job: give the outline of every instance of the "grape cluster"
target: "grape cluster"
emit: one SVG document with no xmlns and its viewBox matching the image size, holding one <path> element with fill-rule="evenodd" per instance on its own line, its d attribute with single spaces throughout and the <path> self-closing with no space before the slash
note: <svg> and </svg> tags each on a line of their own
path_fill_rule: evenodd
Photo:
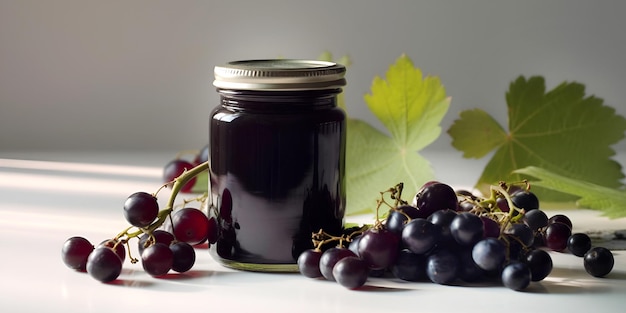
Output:
<svg viewBox="0 0 626 313">
<path fill-rule="evenodd" d="M 600 277 L 607 275 L 612 269 L 614 261 L 611 251 L 602 247 L 592 247 L 590 236 L 583 233 L 572 233 L 572 222 L 567 216 L 558 214 L 548 218 L 545 212 L 539 209 L 539 201 L 527 182 L 509 185 L 502 183 L 491 188 L 491 195 L 487 198 L 482 198 L 463 190 L 456 191 L 447 184 L 432 181 L 425 184 L 415 196 L 411 204 L 401 199 L 402 183 L 382 193 L 377 203 L 377 215 L 383 205 L 390 208 L 382 218 L 378 218 L 374 224 L 346 230 L 342 236 L 332 236 L 321 230 L 312 236 L 315 248 L 303 252 L 297 260 L 300 273 L 307 277 L 314 278 L 322 277 L 350 289 L 356 289 L 364 285 L 369 277 L 390 275 L 404 281 L 427 281 L 445 285 L 486 281 L 496 281 L 508 288 L 518 291 L 523 290 L 533 282 L 541 281 L 549 275 L 554 264 L 548 251 L 568 252 L 583 258 L 584 267 L 591 276 Z M 337 245 L 328 248 L 330 242 Z"/>
<path fill-rule="evenodd" d="M 130 226 L 111 239 L 104 240 L 96 246 L 84 237 L 74 236 L 65 241 L 62 248 L 62 259 L 65 265 L 72 269 L 85 272 L 100 282 L 111 282 L 118 278 L 127 254 L 132 264 L 140 261 L 145 272 L 154 277 L 161 277 L 172 271 L 182 273 L 192 269 L 196 258 L 194 247 L 205 243 L 209 245 L 217 242 L 217 222 L 192 204 L 197 202 L 202 208 L 207 200 L 206 194 L 183 202 L 182 208 L 174 209 L 174 201 L 178 193 L 190 191 L 197 175 L 208 168 L 206 148 L 195 157 L 194 165 L 178 157 L 166 165 L 164 171 L 164 184 L 156 193 L 138 192 L 131 194 L 123 204 L 123 215 Z M 165 209 L 160 209 L 156 195 L 163 187 L 171 187 L 172 191 Z M 137 239 L 137 249 L 141 257 L 137 259 L 131 256 L 130 241 L 133 237 Z"/>
</svg>

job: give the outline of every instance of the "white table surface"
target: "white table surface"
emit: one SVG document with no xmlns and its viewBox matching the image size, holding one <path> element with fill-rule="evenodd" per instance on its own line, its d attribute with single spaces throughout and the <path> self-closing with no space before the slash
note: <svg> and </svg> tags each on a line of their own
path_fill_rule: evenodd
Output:
<svg viewBox="0 0 626 313">
<path fill-rule="evenodd" d="M 0 312 L 163 312 L 460 312 L 545 312 L 555 310 L 566 312 L 622 312 L 626 304 L 626 251 L 614 251 L 615 267 L 607 278 L 593 278 L 584 271 L 582 259 L 569 254 L 551 252 L 555 267 L 550 276 L 540 283 L 534 283 L 524 292 L 516 292 L 501 286 L 444 286 L 431 283 L 411 283 L 388 279 L 371 278 L 363 290 L 351 291 L 331 282 L 309 279 L 297 274 L 274 274 L 243 272 L 227 269 L 216 263 L 205 249 L 197 249 L 197 263 L 190 272 L 158 279 L 145 274 L 140 264 L 133 265 L 126 261 L 119 279 L 111 284 L 99 283 L 85 273 L 79 273 L 65 267 L 61 260 L 61 248 L 64 241 L 74 235 L 84 236 L 95 243 L 113 236 L 127 226 L 122 214 L 122 203 L 128 195 L 139 190 L 154 192 L 159 185 L 162 166 L 176 153 L 152 153 L 148 154 L 67 152 L 51 153 L 0 152 Z M 430 158 L 440 180 L 456 186 L 470 186 L 478 176 L 480 166 L 450 166 L 456 162 L 446 155 Z M 609 220 L 592 211 L 582 210 L 567 210 L 566 214 L 573 220 L 575 232 L 597 229 L 626 229 L 626 219 Z"/>
</svg>

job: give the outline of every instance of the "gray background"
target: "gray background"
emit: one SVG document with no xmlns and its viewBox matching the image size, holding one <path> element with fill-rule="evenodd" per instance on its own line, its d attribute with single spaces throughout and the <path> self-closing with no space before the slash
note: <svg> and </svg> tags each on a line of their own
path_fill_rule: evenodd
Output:
<svg viewBox="0 0 626 313">
<path fill-rule="evenodd" d="M 384 74 L 388 66 L 404 52 L 426 73 L 439 76 L 452 98 L 451 107 L 442 124 L 444 131 L 439 139 L 427 149 L 451 149 L 451 139 L 445 132 L 461 110 L 478 107 L 492 112 L 502 123 L 506 123 L 505 93 L 510 82 L 519 75 L 543 75 L 550 88 L 565 80 L 587 84 L 587 92 L 602 98 L 622 115 L 626 115 L 626 34 L 626 1 L 296 1 L 82 1 L 62 0 L 50 1 L 0 0 L 0 151 L 29 150 L 113 150 L 170 151 L 199 148 L 207 142 L 208 113 L 218 100 L 212 85 L 212 66 L 236 59 L 285 57 L 294 58 L 315 58 L 326 49 L 338 57 L 348 53 L 354 63 L 349 69 L 346 96 L 349 114 L 381 127 L 364 104 L 363 95 L 368 93 L 373 76 Z M 625 149 L 623 140 L 617 148 Z"/>
</svg>

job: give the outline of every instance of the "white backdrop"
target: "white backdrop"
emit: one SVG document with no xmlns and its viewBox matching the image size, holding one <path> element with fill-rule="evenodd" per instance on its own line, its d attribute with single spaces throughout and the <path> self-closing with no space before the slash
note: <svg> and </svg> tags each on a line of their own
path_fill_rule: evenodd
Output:
<svg viewBox="0 0 626 313">
<path fill-rule="evenodd" d="M 443 123 L 444 133 L 430 148 L 452 149 L 446 131 L 461 110 L 478 107 L 488 110 L 506 124 L 504 95 L 509 83 L 519 75 L 543 75 L 550 88 L 565 80 L 587 84 L 587 92 L 602 98 L 622 115 L 626 115 L 626 1 L 577 1 L 571 0 L 535 1 L 360 1 L 186 1 L 117 0 L 97 1 L 69 0 L 0 0 L 0 151 L 62 149 L 87 150 L 176 150 L 202 147 L 207 140 L 208 113 L 218 100 L 212 85 L 212 66 L 234 59 L 285 57 L 315 58 L 326 49 L 338 57 L 348 53 L 354 62 L 348 71 L 346 97 L 350 114 L 379 126 L 364 104 L 363 97 L 375 75 L 381 75 L 404 52 L 426 73 L 439 76 L 452 98 L 451 107 Z M 618 149 L 626 147 L 623 140 Z"/>
</svg>

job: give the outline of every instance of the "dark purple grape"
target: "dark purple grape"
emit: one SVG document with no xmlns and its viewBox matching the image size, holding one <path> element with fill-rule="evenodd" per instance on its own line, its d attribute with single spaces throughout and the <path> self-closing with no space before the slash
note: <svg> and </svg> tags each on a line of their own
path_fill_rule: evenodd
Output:
<svg viewBox="0 0 626 313">
<path fill-rule="evenodd" d="M 105 246 L 110 248 L 113 249 L 123 263 L 125 261 L 126 253 L 125 245 L 113 239 L 109 239 L 101 242 L 98 246 Z"/>
<path fill-rule="evenodd" d="M 612 271 L 614 264 L 614 259 L 613 255 L 611 251 L 603 247 L 595 247 L 588 251 L 584 256 L 584 267 L 587 272 L 591 275 L 595 277 L 603 277 L 607 275 Z"/>
<path fill-rule="evenodd" d="M 371 228 L 364 232 L 359 240 L 358 251 L 358 255 L 367 262 L 371 269 L 383 269 L 392 265 L 396 260 L 400 245 L 400 236 L 386 229 Z"/>
<path fill-rule="evenodd" d="M 573 254 L 577 256 L 582 257 L 591 249 L 592 245 L 591 239 L 587 234 L 581 233 L 575 233 L 570 236 L 567 241 L 567 247 L 569 251 Z"/>
<path fill-rule="evenodd" d="M 124 204 L 124 215 L 127 221 L 132 225 L 136 227 L 143 228 L 148 226 L 158 217 L 159 207 L 156 197 L 151 194 L 144 192 L 136 192 L 128 197 Z"/>
<path fill-rule="evenodd" d="M 567 248 L 568 239 L 571 235 L 571 229 L 565 224 L 557 222 L 548 225 L 545 232 L 545 242 L 547 247 L 552 250 L 557 251 L 562 251 Z"/>
<path fill-rule="evenodd" d="M 523 219 L 524 223 L 534 232 L 547 226 L 548 224 L 548 218 L 545 212 L 537 209 L 538 210 L 532 210 L 525 213 Z"/>
<path fill-rule="evenodd" d="M 426 256 L 424 255 L 416 254 L 407 249 L 402 249 L 399 253 L 395 263 L 391 266 L 390 270 L 395 277 L 407 281 L 417 281 L 422 280 L 426 278 L 425 265 L 426 267 Z"/>
<path fill-rule="evenodd" d="M 515 193 L 511 197 L 511 201 L 517 208 L 524 209 L 526 212 L 540 208 L 539 207 L 539 201 L 536 195 L 529 191 L 520 191 Z"/>
<path fill-rule="evenodd" d="M 114 251 L 107 247 L 98 247 L 92 251 L 87 260 L 86 269 L 90 276 L 99 281 L 104 282 L 110 282 L 118 278 L 122 269 L 122 263 L 120 259 Z"/>
<path fill-rule="evenodd" d="M 459 259 L 455 254 L 447 250 L 439 250 L 428 256 L 426 266 L 426 274 L 431 281 L 438 284 L 450 284 L 458 278 L 459 268 Z"/>
<path fill-rule="evenodd" d="M 173 271 L 181 273 L 189 271 L 195 263 L 196 257 L 194 248 L 188 243 L 179 241 L 170 245 L 169 247 L 173 254 L 173 262 L 171 268 Z"/>
<path fill-rule="evenodd" d="M 487 271 L 491 271 L 500 269 L 504 263 L 507 255 L 507 248 L 503 242 L 495 238 L 485 238 L 474 245 L 472 249 L 472 258 L 476 265 L 482 269 Z"/>
<path fill-rule="evenodd" d="M 544 250 L 538 249 L 534 249 L 529 252 L 526 256 L 524 261 L 528 266 L 531 272 L 531 281 L 540 281 L 549 275 L 552 270 L 553 266 L 552 258 L 550 257 L 549 253 Z"/>
<path fill-rule="evenodd" d="M 500 235 L 500 230 L 501 232 L 500 225 L 496 221 L 490 218 L 485 216 L 480 217 L 483 223 L 483 237 L 486 238 L 498 238 Z"/>
<path fill-rule="evenodd" d="M 182 174 L 186 171 L 191 169 L 195 166 L 188 161 L 181 159 L 176 159 L 167 163 L 164 168 L 163 175 L 163 179 L 164 183 L 168 183 L 173 181 Z M 190 192 L 193 188 L 197 179 L 193 177 L 181 188 L 180 192 Z"/>
<path fill-rule="evenodd" d="M 570 219 L 566 216 L 562 214 L 557 214 L 549 218 L 548 224 L 559 223 L 560 223 L 567 225 L 570 229 L 574 226 L 573 225 Z"/>
<path fill-rule="evenodd" d="M 322 255 L 322 251 L 314 249 L 309 249 L 302 252 L 299 256 L 297 260 L 298 269 L 301 274 L 307 277 L 312 278 L 322 277 L 322 274 L 320 270 L 320 260 Z"/>
<path fill-rule="evenodd" d="M 475 282 L 479 281 L 486 276 L 487 272 L 478 266 L 473 259 L 472 252 L 473 249 L 466 247 L 458 250 L 457 252 L 459 263 L 459 267 L 458 274 L 460 279 L 466 282 Z"/>
<path fill-rule="evenodd" d="M 503 212 L 509 212 L 510 210 L 510 208 L 507 200 L 504 198 L 500 197 L 496 199 L 496 204 L 499 209 Z"/>
<path fill-rule="evenodd" d="M 520 262 L 513 262 L 504 267 L 502 271 L 501 278 L 504 286 L 510 289 L 518 291 L 525 289 L 530 284 L 531 278 L 531 272 L 527 264 Z"/>
<path fill-rule="evenodd" d="M 441 232 L 440 228 L 427 220 L 422 218 L 412 219 L 408 224 L 406 224 L 401 234 L 402 242 L 404 246 L 414 253 L 418 254 L 422 254 L 432 249 L 439 240 Z"/>
<path fill-rule="evenodd" d="M 435 211 L 447 209 L 456 210 L 457 206 L 457 197 L 456 193 L 449 185 L 435 182 L 424 186 L 416 196 L 415 205 L 422 213 L 422 217 L 427 217 Z"/>
<path fill-rule="evenodd" d="M 409 220 L 417 218 L 421 216 L 421 214 L 418 209 L 412 206 L 408 205 L 402 205 L 393 210 L 390 210 L 389 216 L 387 217 L 385 226 L 389 230 L 397 234 L 401 234 L 404 227 Z"/>
<path fill-rule="evenodd" d="M 505 229 L 504 233 L 510 235 L 514 237 L 522 244 L 526 247 L 532 246 L 534 241 L 534 234 L 532 230 L 525 224 L 521 223 L 515 223 L 510 225 Z"/>
<path fill-rule="evenodd" d="M 333 247 L 323 252 L 320 258 L 319 263 L 319 269 L 323 277 L 327 280 L 331 281 L 335 281 L 333 274 L 333 268 L 338 261 L 346 257 L 352 256 L 356 256 L 351 250 L 344 248 L 337 247 Z"/>
<path fill-rule="evenodd" d="M 435 225 L 439 226 L 441 234 L 441 241 L 445 242 L 449 242 L 454 241 L 454 239 L 451 234 L 450 227 L 452 221 L 457 214 L 457 212 L 453 210 L 445 209 L 447 210 L 441 210 L 434 212 L 426 219 Z"/>
<path fill-rule="evenodd" d="M 370 269 L 367 263 L 363 260 L 355 256 L 349 256 L 338 261 L 333 268 L 332 273 L 338 283 L 344 287 L 351 289 L 356 289 L 364 285 L 369 275 Z"/>
<path fill-rule="evenodd" d="M 67 239 L 64 243 L 62 249 L 62 259 L 65 265 L 70 268 L 81 271 L 85 271 L 88 258 L 90 254 L 94 250 L 94 246 L 86 239 L 82 237 L 77 236 Z"/>
<path fill-rule="evenodd" d="M 139 254 L 142 254 L 144 249 L 148 246 L 154 243 L 161 243 L 168 246 L 175 240 L 174 236 L 169 232 L 161 229 L 156 229 L 152 234 L 154 238 L 154 242 L 147 242 L 151 238 L 147 233 L 142 234 L 139 238 L 138 244 L 138 248 Z"/>
<path fill-rule="evenodd" d="M 484 234 L 484 227 L 481 218 L 476 215 L 472 213 L 467 212 L 463 212 L 458 214 L 453 220 L 450 226 L 451 233 L 454 238 L 456 242 L 462 245 L 472 245 L 482 239 Z"/>
<path fill-rule="evenodd" d="M 166 274 L 172 268 L 174 255 L 172 251 L 169 246 L 161 243 L 156 243 L 144 249 L 141 255 L 142 266 L 147 273 L 152 276 L 162 276 Z"/>
<path fill-rule="evenodd" d="M 172 223 L 173 233 L 176 239 L 190 244 L 191 245 L 196 245 L 204 242 L 207 240 L 209 228 L 209 221 L 207 216 L 201 211 L 195 208 L 187 207 L 176 211 L 172 217 L 173 221 Z"/>
</svg>

